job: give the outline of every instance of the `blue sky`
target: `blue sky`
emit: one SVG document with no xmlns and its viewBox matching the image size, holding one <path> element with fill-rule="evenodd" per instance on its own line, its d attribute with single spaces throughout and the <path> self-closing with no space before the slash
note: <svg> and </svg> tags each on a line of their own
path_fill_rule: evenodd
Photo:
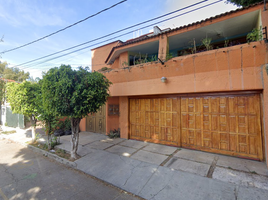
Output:
<svg viewBox="0 0 268 200">
<path fill-rule="evenodd" d="M 22 0 L 0 0 L 0 21 L 1 27 L 0 36 L 4 35 L 4 42 L 0 44 L 0 52 L 25 44 L 56 31 L 85 18 L 120 1 L 121 0 Z M 1 61 L 7 61 L 10 67 L 59 51 L 76 45 L 105 35 L 118 30 L 181 8 L 202 0 L 129 0 L 109 10 L 55 35 L 23 48 L 10 52 L 1 55 Z M 18 67 L 30 72 L 31 76 L 36 77 L 41 77 L 41 73 L 52 67 L 59 66 L 62 64 L 70 64 L 74 67 L 81 66 L 91 66 L 91 56 L 90 49 L 101 45 L 99 45 L 44 63 L 37 65 L 27 65 Z M 234 5 L 226 4 L 223 1 L 214 5 L 172 20 L 157 25 L 161 28 L 173 28 L 207 18 L 228 11 L 238 9 Z M 133 38 L 133 33 L 126 36 L 115 39 L 119 39 L 123 41 Z M 138 34 L 144 34 L 149 32 L 153 27 L 141 30 Z M 204 5 L 217 0 L 208 0 Z M 179 13 L 191 10 L 189 9 Z M 197 6 L 191 9 L 199 7 Z"/>
</svg>

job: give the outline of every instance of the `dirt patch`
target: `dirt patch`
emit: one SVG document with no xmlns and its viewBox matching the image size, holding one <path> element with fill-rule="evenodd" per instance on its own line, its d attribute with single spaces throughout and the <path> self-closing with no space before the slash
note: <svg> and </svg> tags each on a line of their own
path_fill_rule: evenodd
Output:
<svg viewBox="0 0 268 200">
<path fill-rule="evenodd" d="M 13 131 L 2 131 L 1 134 L 8 134 L 6 135 L 16 133 L 16 130 L 11 130 Z"/>
<path fill-rule="evenodd" d="M 48 150 L 48 148 L 46 144 L 42 144 L 37 142 L 32 142 L 34 143 L 30 143 L 28 144 L 38 148 L 46 151 L 50 153 L 56 154 L 57 156 L 61 157 L 70 161 L 74 161 L 70 159 L 70 154 L 64 150 L 60 149 L 55 149 L 54 151 L 54 148 L 51 152 L 51 150 Z"/>
</svg>

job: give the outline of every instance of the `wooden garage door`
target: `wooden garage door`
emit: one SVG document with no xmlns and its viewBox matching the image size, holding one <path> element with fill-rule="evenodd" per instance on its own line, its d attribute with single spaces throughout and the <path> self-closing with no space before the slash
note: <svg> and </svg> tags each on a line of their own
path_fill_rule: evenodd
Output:
<svg viewBox="0 0 268 200">
<path fill-rule="evenodd" d="M 191 97 L 164 98 L 146 99 L 130 99 L 130 138 L 164 144 L 186 147 L 210 152 L 251 158 L 263 160 L 261 131 L 260 118 L 260 100 L 258 94 L 250 95 L 209 96 Z"/>
<path fill-rule="evenodd" d="M 130 99 L 130 138 L 134 139 L 143 140 L 159 143 L 173 145 L 179 145 L 180 141 L 179 127 L 180 105 L 180 100 L 177 98 L 159 98 L 157 99 Z"/>
<path fill-rule="evenodd" d="M 259 95 L 250 95 L 246 96 L 230 96 L 208 97 L 181 98 L 181 130 L 182 146 L 202 150 L 218 153 L 239 156 L 259 159 L 263 160 L 260 118 L 260 104 Z"/>
</svg>

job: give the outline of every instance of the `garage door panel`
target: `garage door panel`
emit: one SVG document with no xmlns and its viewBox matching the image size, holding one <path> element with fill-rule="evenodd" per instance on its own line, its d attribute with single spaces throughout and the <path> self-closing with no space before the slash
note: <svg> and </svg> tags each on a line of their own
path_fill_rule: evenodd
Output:
<svg viewBox="0 0 268 200">
<path fill-rule="evenodd" d="M 141 126 L 138 126 L 140 130 L 139 131 L 139 136 L 143 138 L 146 138 L 145 133 L 145 126 L 143 125 L 139 125 Z"/>
<path fill-rule="evenodd" d="M 203 113 L 209 113 L 210 111 L 210 99 L 206 97 L 204 98 L 202 98 L 203 106 Z"/>
<path fill-rule="evenodd" d="M 234 115 L 229 115 L 229 131 L 232 133 L 237 133 L 237 117 Z"/>
<path fill-rule="evenodd" d="M 166 99 L 160 99 L 160 111 L 166 111 Z"/>
<path fill-rule="evenodd" d="M 196 145 L 198 146 L 202 146 L 202 131 L 200 130 L 196 130 L 196 135 L 195 133 L 196 141 Z"/>
<path fill-rule="evenodd" d="M 237 97 L 238 99 L 238 104 L 237 113 L 240 114 L 246 114 L 247 113 L 246 98 L 244 97 Z"/>
<path fill-rule="evenodd" d="M 237 98 L 233 97 L 228 97 L 228 109 L 230 114 L 237 113 Z"/>
<path fill-rule="evenodd" d="M 178 112 L 179 110 L 179 100 L 177 98 L 173 98 L 171 99 L 172 103 L 172 110 L 170 111 L 174 112 Z"/>
<path fill-rule="evenodd" d="M 224 114 L 223 116 L 223 114 L 219 116 L 219 131 L 224 131 L 225 132 L 229 131 L 228 128 L 227 119 L 227 115 Z"/>
<path fill-rule="evenodd" d="M 195 129 L 200 129 L 201 131 L 202 123 L 202 117 L 200 113 L 196 113 L 195 116 Z"/>
<path fill-rule="evenodd" d="M 181 133 L 182 144 L 186 144 L 188 142 L 186 141 L 188 137 L 187 136 L 187 129 L 183 129 L 182 128 Z"/>
<path fill-rule="evenodd" d="M 211 146 L 211 140 L 203 140 L 203 147 L 208 148 L 212 147 Z"/>
<path fill-rule="evenodd" d="M 247 124 L 247 116 L 243 115 L 239 115 L 238 118 L 238 133 L 248 133 Z"/>
<path fill-rule="evenodd" d="M 257 109 L 258 111 L 258 104 L 254 103 L 259 100 L 258 99 L 258 98 L 255 97 L 257 96 L 251 96 L 253 97 L 249 97 L 248 100 L 248 114 L 252 114 L 254 115 L 258 114 L 256 112 Z"/>
<path fill-rule="evenodd" d="M 220 133 L 216 132 L 212 132 L 212 141 L 211 139 L 212 143 L 212 148 L 217 149 L 221 148 L 220 147 Z"/>
<path fill-rule="evenodd" d="M 178 121 L 179 123 L 178 114 L 179 113 L 172 113 L 172 125 L 170 126 L 175 127 L 179 127 Z"/>
<path fill-rule="evenodd" d="M 187 105 L 188 100 L 187 102 L 188 99 L 186 98 L 181 98 L 181 112 L 188 112 Z"/>
<path fill-rule="evenodd" d="M 211 117 L 211 131 L 217 131 L 218 129 L 218 122 L 219 120 L 218 115 L 212 114 Z"/>
<path fill-rule="evenodd" d="M 257 121 L 256 116 L 248 116 L 248 125 L 249 123 L 248 129 L 248 133 L 252 135 L 257 135 L 256 127 Z"/>
<path fill-rule="evenodd" d="M 172 128 L 172 139 L 170 141 L 178 142 L 178 141 L 179 137 L 178 139 L 179 133 L 179 132 L 178 128 Z"/>
<path fill-rule="evenodd" d="M 151 138 L 150 126 L 149 125 L 145 125 L 145 137 L 149 139 L 150 138 Z"/>
<path fill-rule="evenodd" d="M 145 111 L 145 125 L 149 125 L 150 123 L 150 112 L 149 111 Z"/>
<path fill-rule="evenodd" d="M 193 114 L 188 114 L 188 128 L 193 129 L 195 128 L 195 115 Z"/>
<path fill-rule="evenodd" d="M 188 142 L 187 143 L 191 145 L 195 145 L 195 130 L 188 130 L 188 136 L 187 134 L 188 138 L 187 140 Z"/>
<path fill-rule="evenodd" d="M 226 142 L 220 142 L 220 150 L 229 150 L 229 144 Z"/>
<path fill-rule="evenodd" d="M 253 155 L 257 155 L 257 150 L 256 146 L 257 146 L 256 142 L 256 138 L 254 137 L 249 136 L 249 153 Z"/>
<path fill-rule="evenodd" d="M 210 108 L 211 106 L 211 113 L 219 113 L 219 98 L 215 97 L 212 97 L 210 103 L 211 103 Z"/>
<path fill-rule="evenodd" d="M 150 99 L 146 99 L 144 100 L 145 102 L 145 111 L 150 111 Z"/>
<path fill-rule="evenodd" d="M 211 125 L 210 115 L 206 114 L 203 114 L 203 130 L 206 131 L 210 131 L 211 129 L 210 123 Z"/>
<path fill-rule="evenodd" d="M 166 99 L 166 110 L 167 112 L 171 112 L 172 110 L 172 106 L 173 102 L 172 99 Z"/>
<path fill-rule="evenodd" d="M 236 152 L 237 150 L 237 145 L 238 139 L 236 134 L 230 134 L 229 136 L 229 140 L 230 144 L 229 147 L 229 151 L 231 151 Z"/>
</svg>

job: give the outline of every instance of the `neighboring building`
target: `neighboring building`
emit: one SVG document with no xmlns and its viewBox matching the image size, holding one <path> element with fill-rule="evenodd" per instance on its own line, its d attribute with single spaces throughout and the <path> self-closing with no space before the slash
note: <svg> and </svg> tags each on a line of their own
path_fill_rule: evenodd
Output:
<svg viewBox="0 0 268 200">
<path fill-rule="evenodd" d="M 110 96 L 107 101 L 105 118 L 102 118 L 102 126 L 106 123 L 106 134 L 111 130 L 120 128 L 122 138 L 127 138 L 217 153 L 254 159 L 263 161 L 268 159 L 268 45 L 267 40 L 268 10 L 264 10 L 264 3 L 259 4 L 229 12 L 198 22 L 170 30 L 171 29 L 161 30 L 155 26 L 154 32 L 125 42 L 118 41 L 96 48 L 92 50 L 92 70 L 101 71 L 113 84 L 110 88 Z M 253 29 L 262 27 L 263 37 L 261 41 L 248 43 L 246 37 Z M 86 119 L 82 119 L 80 127 L 83 132 L 87 130 Z M 201 40 L 208 46 L 201 47 Z M 95 126 L 99 126 L 99 120 L 95 120 Z M 213 50 L 206 50 L 211 49 L 210 45 L 213 45 Z"/>
</svg>

